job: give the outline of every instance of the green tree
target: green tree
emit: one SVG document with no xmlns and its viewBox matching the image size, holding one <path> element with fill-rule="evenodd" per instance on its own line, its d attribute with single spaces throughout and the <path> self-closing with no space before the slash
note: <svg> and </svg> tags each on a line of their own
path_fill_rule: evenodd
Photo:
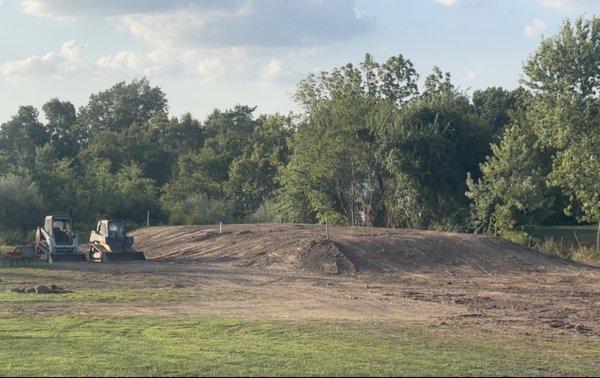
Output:
<svg viewBox="0 0 600 378">
<path fill-rule="evenodd" d="M 115 177 L 114 198 L 110 199 L 108 210 L 109 215 L 122 219 L 128 219 L 139 224 L 143 223 L 146 219 L 146 212 L 149 211 L 153 214 L 155 218 L 161 219 L 161 210 L 158 198 L 158 192 L 154 180 L 144 176 L 142 168 L 136 164 L 132 163 L 124 166 L 118 171 Z"/>
<path fill-rule="evenodd" d="M 54 98 L 43 105 L 42 109 L 47 120 L 46 129 L 50 136 L 50 140 L 56 155 L 60 158 L 73 158 L 78 153 L 83 136 L 77 121 L 77 117 L 75 108 L 72 103 Z"/>
<path fill-rule="evenodd" d="M 175 172 L 175 178 L 170 187 L 175 188 L 179 195 L 185 197 L 194 192 L 200 191 L 206 193 L 210 197 L 224 195 L 225 185 L 229 177 L 229 169 L 234 160 L 248 151 L 251 145 L 250 140 L 255 127 L 255 121 L 253 116 L 254 108 L 243 106 L 236 106 L 235 108 L 227 111 L 216 110 L 210 114 L 204 124 L 203 131 L 205 137 L 203 149 L 196 151 L 191 148 L 189 153 L 185 153 L 180 156 Z"/>
<path fill-rule="evenodd" d="M 78 182 L 76 172 L 73 166 L 73 160 L 66 158 L 59 158 L 51 143 L 37 149 L 35 162 L 31 168 L 31 176 L 36 183 L 43 198 L 47 210 L 54 213 L 62 213 L 71 214 L 78 218 L 80 214 L 80 210 L 77 203 Z"/>
<path fill-rule="evenodd" d="M 504 131 L 511 121 L 511 114 L 522 106 L 528 96 L 528 92 L 524 88 L 519 88 L 511 91 L 498 87 L 490 87 L 483 90 L 474 90 L 472 100 L 476 112 L 481 118 L 481 123 L 489 128 L 495 142 L 498 142 Z"/>
<path fill-rule="evenodd" d="M 255 211 L 273 196 L 275 191 L 278 187 L 276 178 L 279 170 L 286 164 L 289 156 L 288 140 L 290 136 L 290 118 L 278 115 L 272 116 L 262 116 L 258 118 L 255 128 L 250 138 L 250 145 L 245 154 L 234 160 L 230 167 L 229 177 L 226 187 L 227 196 L 235 206 L 235 215 L 239 218 L 249 215 Z"/>
<path fill-rule="evenodd" d="M 566 212 L 584 221 L 600 223 L 600 188 L 598 184 L 600 180 L 600 150 L 598 146 L 600 130 L 600 101 L 598 97 L 600 88 L 600 18 L 594 17 L 588 20 L 579 18 L 573 23 L 566 21 L 557 36 L 544 39 L 537 50 L 524 65 L 526 77 L 524 81 L 536 94 L 536 103 L 532 110 L 536 117 L 535 129 L 543 143 L 556 149 L 557 153 L 553 161 L 553 170 L 549 177 L 551 183 L 560 187 L 570 200 Z"/>
<path fill-rule="evenodd" d="M 28 176 L 9 173 L 5 175 L 0 176 L 0 229 L 4 232 L 10 230 L 15 230 L 19 231 L 24 235 L 26 231 L 33 229 L 39 222 L 42 218 L 45 211 L 44 202 L 41 194 L 35 182 Z"/>
<path fill-rule="evenodd" d="M 356 220 L 360 209 L 367 209 L 375 223 L 380 223 L 384 213 L 383 200 L 385 175 L 380 140 L 386 137 L 386 129 L 394 109 L 415 97 L 418 93 L 416 83 L 418 76 L 411 62 L 400 55 L 390 58 L 382 64 L 376 63 L 368 53 L 359 68 L 350 64 L 319 75 L 310 75 L 299 84 L 295 99 L 306 109 L 306 115 L 292 141 L 293 153 L 289 165 L 282 171 L 279 207 L 285 218 L 297 221 L 309 221 L 314 220 L 353 224 Z"/>
<path fill-rule="evenodd" d="M 487 153 L 490 136 L 486 127 L 482 126 L 470 103 L 468 97 L 456 90 L 449 80 L 449 75 L 441 75 L 438 69 L 434 69 L 434 73 L 430 77 L 430 85 L 422 97 L 414 100 L 401 109 L 394 121 L 385 145 L 386 155 L 386 168 L 392 176 L 388 183 L 386 199 L 389 212 L 388 225 L 407 227 L 447 227 L 455 229 L 463 227 L 465 209 L 467 205 L 464 193 L 466 189 L 465 180 L 469 171 L 478 174 L 478 163 L 482 161 Z"/>
<path fill-rule="evenodd" d="M 484 174 L 483 180 L 476 183 L 471 179 L 469 196 L 473 199 L 473 216 L 478 225 L 485 228 L 511 229 L 517 226 L 543 222 L 555 207 L 562 207 L 567 215 L 589 222 L 600 222 L 598 211 L 600 207 L 600 171 L 598 146 L 600 103 L 597 98 L 600 75 L 600 19 L 594 17 L 589 20 L 577 19 L 574 24 L 567 20 L 557 35 L 543 39 L 538 49 L 524 64 L 524 84 L 531 92 L 524 109 L 524 115 L 511 127 L 498 146 L 493 149 L 493 155 L 482 167 Z"/>
<path fill-rule="evenodd" d="M 166 113 L 168 109 L 167 102 L 165 95 L 159 87 L 152 87 L 146 78 L 134 80 L 130 83 L 120 82 L 109 89 L 90 96 L 88 104 L 80 109 L 79 122 L 81 126 L 87 133 L 87 140 L 91 139 L 95 134 L 104 131 L 118 132 L 135 123 L 143 124 L 159 113 Z"/>
<path fill-rule="evenodd" d="M 78 196 L 78 201 L 81 207 L 86 213 L 80 219 L 87 222 L 91 222 L 102 217 L 111 217 L 129 220 L 140 225 L 145 221 L 147 210 L 156 215 L 161 216 L 160 204 L 158 198 L 158 191 L 153 180 L 143 176 L 142 168 L 135 164 L 124 165 L 115 174 L 111 170 L 109 161 L 100 159 L 92 162 L 87 169 Z"/>
<path fill-rule="evenodd" d="M 36 148 L 43 146 L 50 141 L 50 136 L 45 126 L 39 120 L 39 113 L 33 106 L 21 106 L 15 116 L 9 121 L 1 125 L 0 130 L 0 149 L 3 153 L 3 159 L 6 165 L 5 170 L 12 166 L 13 170 L 17 167 L 21 167 L 26 169 L 32 166 L 35 160 Z"/>
<path fill-rule="evenodd" d="M 533 131 L 526 119 L 522 119 L 508 128 L 499 144 L 492 147 L 492 154 L 481 166 L 483 177 L 478 180 L 469 177 L 467 181 L 469 190 L 466 195 L 472 200 L 472 223 L 477 231 L 493 231 L 513 229 L 517 226 L 541 224 L 556 213 L 552 211 L 556 195 L 555 191 L 548 186 L 547 177 L 551 170 L 553 151 L 540 144 L 537 136 Z"/>
</svg>

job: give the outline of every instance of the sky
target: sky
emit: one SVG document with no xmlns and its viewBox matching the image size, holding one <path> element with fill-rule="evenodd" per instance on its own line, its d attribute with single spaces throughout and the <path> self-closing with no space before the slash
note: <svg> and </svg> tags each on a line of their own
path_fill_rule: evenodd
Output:
<svg viewBox="0 0 600 378">
<path fill-rule="evenodd" d="M 202 120 L 215 108 L 226 109 L 239 104 L 256 106 L 260 113 L 298 111 L 292 97 L 299 80 L 314 72 L 326 71 L 349 62 L 357 64 L 368 51 L 380 62 L 399 53 L 413 62 L 423 78 L 436 66 L 452 74 L 453 82 L 466 92 L 490 86 L 501 86 L 509 89 L 518 86 L 522 63 L 535 49 L 542 37 L 554 34 L 565 19 L 600 14 L 600 0 L 0 0 L 0 123 L 9 120 L 21 105 L 32 105 L 39 108 L 52 97 L 70 101 L 77 106 L 84 105 L 91 94 L 109 88 L 117 82 L 147 77 L 152 85 L 160 86 L 167 95 L 171 114 L 177 116 L 187 112 Z"/>
</svg>

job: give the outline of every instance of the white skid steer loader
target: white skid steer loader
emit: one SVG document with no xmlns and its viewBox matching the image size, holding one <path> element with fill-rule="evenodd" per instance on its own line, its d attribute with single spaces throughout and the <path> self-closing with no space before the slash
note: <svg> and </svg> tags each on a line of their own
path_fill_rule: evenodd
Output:
<svg viewBox="0 0 600 378">
<path fill-rule="evenodd" d="M 45 217 L 44 227 L 37 227 L 36 234 L 35 253 L 39 259 L 43 260 L 49 263 L 64 262 L 86 262 L 87 260 L 84 254 L 79 253 L 77 236 L 73 230 L 70 217 L 57 215 L 49 215 Z"/>
</svg>

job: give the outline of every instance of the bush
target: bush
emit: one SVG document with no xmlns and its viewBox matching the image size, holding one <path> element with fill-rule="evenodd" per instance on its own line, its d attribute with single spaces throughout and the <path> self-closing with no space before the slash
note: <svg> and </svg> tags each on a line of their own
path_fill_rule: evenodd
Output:
<svg viewBox="0 0 600 378">
<path fill-rule="evenodd" d="M 468 209 L 460 209 L 447 216 L 442 217 L 438 220 L 433 220 L 430 229 L 432 230 L 442 232 L 469 232 L 470 228 L 467 222 L 463 221 L 469 217 Z"/>
<path fill-rule="evenodd" d="M 547 239 L 537 240 L 537 243 L 533 246 L 539 251 L 547 254 L 564 258 L 570 258 L 571 254 L 571 250 L 572 246 L 565 246 L 562 240 L 558 241 L 553 237 Z"/>
<path fill-rule="evenodd" d="M 276 204 L 272 201 L 266 201 L 252 214 L 251 214 L 244 219 L 244 223 L 282 223 L 282 218 L 277 209 Z"/>
<path fill-rule="evenodd" d="M 526 245 L 530 247 L 535 247 L 539 245 L 539 240 L 538 240 L 526 232 L 525 231 L 509 230 L 500 230 L 500 236 L 515 243 L 520 244 Z"/>
<path fill-rule="evenodd" d="M 582 246 L 575 247 L 571 252 L 571 260 L 590 265 L 600 266 L 600 251 L 593 247 L 589 247 L 581 245 Z"/>
<path fill-rule="evenodd" d="M 8 239 L 15 240 L 15 234 L 10 230 L 20 230 L 21 235 L 19 240 L 25 239 L 24 232 L 33 228 L 42 221 L 44 213 L 44 203 L 38 187 L 29 177 L 25 176 L 10 174 L 0 176 L 0 229 L 2 233 L 8 233 Z"/>
<path fill-rule="evenodd" d="M 537 238 L 524 231 L 509 230 L 500 231 L 500 235 L 504 238 L 516 243 L 526 245 L 548 255 L 556 256 L 585 264 L 600 266 L 600 253 L 595 247 L 589 246 L 584 243 L 577 245 L 573 245 L 565 242 L 562 238 L 558 239 L 553 237 L 542 239 Z"/>
<path fill-rule="evenodd" d="M 21 231 L 17 230 L 3 230 L 0 234 L 0 246 L 12 246 L 20 244 L 24 244 L 27 242 L 27 238 L 25 234 Z"/>
<path fill-rule="evenodd" d="M 183 224 L 216 224 L 220 222 L 228 223 L 232 221 L 231 216 L 231 205 L 226 201 L 215 199 L 211 199 L 204 193 L 189 195 L 185 200 L 176 203 L 172 205 L 166 205 L 169 216 L 169 223 L 178 225 Z"/>
</svg>

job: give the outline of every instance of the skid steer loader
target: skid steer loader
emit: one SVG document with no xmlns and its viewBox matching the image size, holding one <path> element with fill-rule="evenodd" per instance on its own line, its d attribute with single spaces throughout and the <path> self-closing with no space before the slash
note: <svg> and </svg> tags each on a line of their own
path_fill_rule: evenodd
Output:
<svg viewBox="0 0 600 378">
<path fill-rule="evenodd" d="M 147 261 L 143 252 L 133 250 L 134 238 L 127 235 L 125 225 L 123 221 L 110 219 L 104 219 L 98 221 L 96 229 L 91 231 L 90 240 L 91 245 L 88 254 L 88 260 L 95 262 L 116 262 L 139 261 Z"/>
<path fill-rule="evenodd" d="M 77 237 L 73 230 L 71 220 L 68 216 L 52 215 L 47 215 L 45 219 L 43 227 L 38 227 L 36 231 L 35 253 L 38 258 L 49 263 L 64 262 L 87 262 L 86 258 L 84 254 L 79 253 Z"/>
</svg>

